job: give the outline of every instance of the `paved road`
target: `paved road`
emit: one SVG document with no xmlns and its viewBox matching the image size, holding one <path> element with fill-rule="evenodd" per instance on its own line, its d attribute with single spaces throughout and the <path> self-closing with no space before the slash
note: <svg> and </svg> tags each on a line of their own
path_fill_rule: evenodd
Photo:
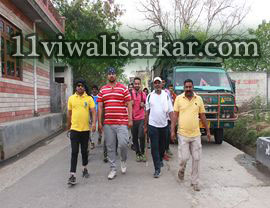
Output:
<svg viewBox="0 0 270 208">
<path fill-rule="evenodd" d="M 98 146 L 91 152 L 90 157 L 89 169 L 91 175 L 89 179 L 83 179 L 78 175 L 78 184 L 70 189 L 66 184 L 68 176 L 70 152 L 69 142 L 63 133 L 27 155 L 15 161 L 0 168 L 0 208 L 65 208 L 69 207 L 118 208 L 147 208 L 156 207 L 160 208 L 189 207 L 215 207 L 219 208 L 224 207 L 262 208 L 270 206 L 269 188 L 270 182 L 270 177 L 269 172 L 260 173 L 254 165 L 253 159 L 226 143 L 220 145 L 216 145 L 212 143 L 203 142 L 203 155 L 201 167 L 201 192 L 194 192 L 190 186 L 190 167 L 191 163 L 188 163 L 186 177 L 183 183 L 177 180 L 177 146 L 171 146 L 175 157 L 170 162 L 166 162 L 162 172 L 162 176 L 158 179 L 152 178 L 153 167 L 151 159 L 147 168 L 144 163 L 135 163 L 135 155 L 133 151 L 129 150 L 128 171 L 126 175 L 121 175 L 120 170 L 115 180 L 111 181 L 107 181 L 108 164 L 104 164 L 102 160 L 102 147 Z"/>
</svg>

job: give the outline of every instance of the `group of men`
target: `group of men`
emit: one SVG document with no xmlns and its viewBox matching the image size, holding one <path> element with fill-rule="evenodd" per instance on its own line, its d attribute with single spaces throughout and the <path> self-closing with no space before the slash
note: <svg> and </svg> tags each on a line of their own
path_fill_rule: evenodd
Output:
<svg viewBox="0 0 270 208">
<path fill-rule="evenodd" d="M 169 146 L 170 140 L 175 142 L 176 136 L 175 129 L 178 121 L 178 152 L 180 163 L 178 174 L 179 179 L 183 181 L 186 164 L 191 153 L 192 159 L 192 163 L 191 184 L 195 191 L 199 191 L 199 164 L 201 156 L 201 144 L 199 120 L 201 120 L 206 130 L 208 138 L 210 139 L 210 131 L 206 121 L 204 105 L 201 97 L 197 95 L 193 91 L 193 84 L 192 80 L 185 80 L 184 85 L 184 93 L 176 97 L 173 91 L 173 87 L 169 86 L 170 91 L 164 88 L 165 84 L 160 77 L 154 78 L 153 82 L 154 86 L 154 90 L 147 95 L 142 91 L 140 78 L 135 78 L 133 88 L 129 89 L 117 81 L 116 72 L 115 68 L 111 67 L 107 71 L 107 75 L 108 83 L 98 91 L 97 87 L 92 97 L 87 95 L 85 91 L 86 85 L 84 81 L 80 80 L 76 82 L 76 92 L 68 99 L 68 129 L 70 130 L 71 150 L 71 161 L 70 176 L 68 180 L 68 184 L 76 184 L 76 177 L 75 177 L 79 147 L 81 144 L 82 164 L 83 168 L 82 177 L 89 177 L 87 166 L 88 162 L 88 151 L 89 131 L 95 132 L 96 128 L 96 121 L 98 121 L 99 143 L 103 132 L 104 136 L 104 147 L 110 166 L 110 171 L 107 178 L 111 180 L 115 178 L 117 174 L 116 157 L 117 149 L 120 148 L 120 161 L 121 171 L 124 175 L 127 170 L 127 157 L 129 138 L 128 128 L 132 130 L 132 139 L 136 155 L 136 162 L 147 161 L 145 153 L 145 141 L 150 138 L 151 153 L 155 170 L 153 175 L 154 179 L 160 177 L 163 164 L 163 159 L 167 159 L 172 156 Z M 89 125 L 90 119 L 90 115 L 90 111 L 92 115 L 91 130 Z M 97 109 L 93 98 L 98 104 Z"/>
</svg>

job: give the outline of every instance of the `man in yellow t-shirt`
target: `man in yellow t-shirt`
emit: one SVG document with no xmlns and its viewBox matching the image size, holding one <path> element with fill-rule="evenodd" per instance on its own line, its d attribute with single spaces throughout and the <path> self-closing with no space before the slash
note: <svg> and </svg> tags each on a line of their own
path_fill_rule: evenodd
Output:
<svg viewBox="0 0 270 208">
<path fill-rule="evenodd" d="M 96 129 L 96 112 L 95 105 L 94 101 L 92 97 L 87 95 L 85 91 L 87 87 L 84 80 L 78 80 L 75 84 L 76 88 L 76 92 L 71 96 L 69 97 L 68 102 L 68 122 L 67 127 L 70 132 L 71 150 L 71 161 L 70 176 L 68 180 L 68 184 L 75 184 L 76 180 L 75 173 L 76 173 L 77 161 L 79 150 L 79 145 L 81 145 L 81 152 L 82 158 L 83 172 L 82 176 L 88 179 L 89 175 L 87 168 L 88 160 L 88 148 L 90 125 L 90 112 L 91 110 L 93 120 L 92 127 L 93 133 Z"/>
<path fill-rule="evenodd" d="M 210 132 L 205 115 L 205 110 L 203 101 L 201 97 L 197 95 L 193 92 L 193 80 L 187 79 L 184 83 L 184 92 L 176 98 L 174 105 L 174 115 L 171 127 L 171 137 L 174 141 L 175 137 L 175 126 L 178 119 L 178 132 L 177 130 L 178 138 L 178 151 L 180 162 L 180 168 L 178 174 L 179 179 L 183 181 L 184 177 L 185 167 L 191 153 L 192 159 L 192 167 L 191 184 L 195 191 L 201 191 L 198 184 L 199 180 L 199 165 L 201 157 L 201 136 L 199 124 L 199 118 L 205 126 L 208 138 L 210 141 Z"/>
</svg>

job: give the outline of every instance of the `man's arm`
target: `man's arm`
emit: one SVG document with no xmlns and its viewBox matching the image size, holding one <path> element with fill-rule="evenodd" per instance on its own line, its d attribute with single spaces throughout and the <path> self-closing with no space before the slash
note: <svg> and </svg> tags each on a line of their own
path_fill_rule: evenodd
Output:
<svg viewBox="0 0 270 208">
<path fill-rule="evenodd" d="M 200 113 L 199 116 L 205 128 L 207 133 L 208 141 L 210 141 L 211 137 L 210 130 L 208 126 L 208 123 L 206 118 L 205 113 Z"/>
<path fill-rule="evenodd" d="M 171 138 L 174 142 L 176 138 L 175 132 L 176 124 L 178 120 L 179 116 L 179 112 L 174 111 L 173 114 L 172 118 L 171 119 Z"/>
<path fill-rule="evenodd" d="M 67 119 L 67 130 L 70 130 L 71 126 L 71 120 L 72 114 L 72 110 L 68 110 Z"/>
<path fill-rule="evenodd" d="M 94 108 L 90 108 L 90 109 L 92 116 L 92 120 L 93 118 L 92 123 L 92 132 L 95 132 L 96 130 L 96 111 L 95 106 Z"/>
<path fill-rule="evenodd" d="M 102 124 L 102 120 L 103 106 L 103 102 L 99 102 L 98 105 L 98 129 L 101 134 L 103 129 Z"/>
<path fill-rule="evenodd" d="M 133 125 L 132 114 L 132 102 L 130 101 L 127 102 L 128 108 L 128 126 L 130 129 Z"/>
</svg>

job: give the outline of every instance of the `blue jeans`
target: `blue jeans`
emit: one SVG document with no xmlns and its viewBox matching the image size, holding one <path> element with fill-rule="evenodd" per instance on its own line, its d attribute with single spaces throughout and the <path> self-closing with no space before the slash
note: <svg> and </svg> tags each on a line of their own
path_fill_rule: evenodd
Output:
<svg viewBox="0 0 270 208">
<path fill-rule="evenodd" d="M 151 152 L 153 160 L 155 170 L 156 170 L 160 171 L 161 165 L 162 160 L 164 155 L 165 149 L 165 144 L 167 131 L 168 127 L 159 128 L 149 125 L 148 127 L 148 131 L 150 139 L 151 145 Z"/>
</svg>

